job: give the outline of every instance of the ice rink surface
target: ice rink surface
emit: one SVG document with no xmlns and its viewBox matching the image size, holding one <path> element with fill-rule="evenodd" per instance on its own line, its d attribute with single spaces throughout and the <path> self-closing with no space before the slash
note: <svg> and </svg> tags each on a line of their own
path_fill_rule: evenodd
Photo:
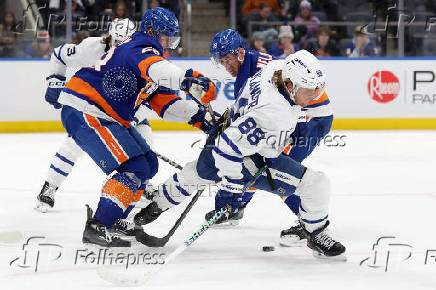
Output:
<svg viewBox="0 0 436 290">
<path fill-rule="evenodd" d="M 338 262 L 315 259 L 308 247 L 284 248 L 279 246 L 279 232 L 293 224 L 295 218 L 278 196 L 262 192 L 258 193 L 247 207 L 244 218 L 238 227 L 212 228 L 176 259 L 155 276 L 143 287 L 150 289 L 395 289 L 436 289 L 436 131 L 333 131 L 332 135 L 344 136 L 345 147 L 321 145 L 304 164 L 309 167 L 325 171 L 332 180 L 333 188 L 330 211 L 331 228 L 333 235 L 347 247 L 348 262 Z M 104 176 L 88 157 L 82 157 L 57 194 L 55 208 L 45 215 L 33 210 L 36 196 L 42 185 L 53 155 L 66 135 L 52 134 L 0 134 L 1 181 L 0 186 L 0 232 L 19 231 L 24 234 L 24 242 L 0 247 L 0 289 L 119 289 L 98 278 L 96 270 L 102 263 L 94 249 L 87 249 L 80 243 L 86 217 L 85 203 L 89 203 L 95 210 Z M 136 243 L 126 253 L 110 252 L 110 257 L 105 260 L 107 265 L 119 253 L 119 265 L 111 265 L 111 270 L 138 274 L 153 269 L 154 265 L 145 265 L 147 261 L 158 262 L 159 257 L 154 260 L 142 259 L 149 254 L 168 254 L 201 226 L 205 212 L 213 208 L 213 197 L 206 193 L 200 199 L 166 247 L 158 249 L 150 249 Z M 201 133 L 168 132 L 155 134 L 156 147 L 159 152 L 182 164 L 195 158 L 199 152 L 199 147 L 190 145 L 201 137 Z M 144 228 L 151 234 L 163 237 L 186 205 L 187 201 L 180 206 L 165 213 L 153 224 Z M 167 178 L 175 169 L 161 162 L 160 170 L 153 182 L 158 183 Z M 263 245 L 277 246 L 275 252 L 261 252 Z M 136 262 L 126 270 L 126 257 L 129 253 L 129 263 Z M 22 244 L 32 237 L 26 246 Z"/>
</svg>

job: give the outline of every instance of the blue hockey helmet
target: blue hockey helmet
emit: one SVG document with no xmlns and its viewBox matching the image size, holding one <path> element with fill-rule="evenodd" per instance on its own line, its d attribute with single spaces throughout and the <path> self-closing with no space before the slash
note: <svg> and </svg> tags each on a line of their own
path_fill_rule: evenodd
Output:
<svg viewBox="0 0 436 290">
<path fill-rule="evenodd" d="M 236 31 L 231 29 L 227 29 L 217 33 L 214 37 L 211 43 L 210 48 L 210 52 L 212 59 L 215 63 L 219 63 L 219 59 L 231 53 L 238 54 L 238 47 L 244 47 L 244 41 L 240 34 Z"/>
<path fill-rule="evenodd" d="M 160 7 L 156 7 L 148 10 L 145 12 L 140 25 L 140 30 L 145 33 L 147 29 L 152 28 L 155 35 L 161 43 L 169 41 L 165 48 L 176 48 L 180 41 L 180 37 L 179 35 L 180 29 L 178 21 L 173 12 L 166 9 Z"/>
</svg>

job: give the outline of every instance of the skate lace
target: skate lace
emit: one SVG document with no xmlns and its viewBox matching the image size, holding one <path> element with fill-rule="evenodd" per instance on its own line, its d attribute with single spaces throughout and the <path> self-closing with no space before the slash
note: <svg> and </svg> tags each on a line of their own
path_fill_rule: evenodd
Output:
<svg viewBox="0 0 436 290">
<path fill-rule="evenodd" d="M 111 234 L 108 232 L 104 226 L 99 226 L 99 230 L 105 234 L 105 240 L 109 243 L 111 243 L 113 238 Z"/>
<path fill-rule="evenodd" d="M 117 222 L 118 226 L 123 229 L 125 230 L 129 230 L 134 228 L 135 225 L 134 222 L 126 219 L 119 219 Z"/>
<path fill-rule="evenodd" d="M 330 249 L 336 242 L 334 239 L 329 236 L 327 232 L 324 231 L 316 235 L 314 240 L 318 243 L 324 246 L 328 249 Z"/>
<path fill-rule="evenodd" d="M 40 195 L 46 196 L 52 199 L 54 199 L 55 192 L 56 190 L 55 188 L 51 186 L 46 186 L 44 192 Z"/>
</svg>

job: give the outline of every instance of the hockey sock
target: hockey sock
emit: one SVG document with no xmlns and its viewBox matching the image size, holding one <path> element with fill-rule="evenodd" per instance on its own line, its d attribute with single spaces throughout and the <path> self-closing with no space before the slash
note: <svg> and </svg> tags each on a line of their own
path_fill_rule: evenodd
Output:
<svg viewBox="0 0 436 290">
<path fill-rule="evenodd" d="M 129 206 L 123 214 L 122 219 L 126 219 L 129 215 L 133 208 L 134 208 L 144 192 L 144 189 L 146 185 L 146 183 L 143 183 L 136 191 L 132 200 Z"/>
<path fill-rule="evenodd" d="M 68 137 L 63 144 L 56 153 L 51 164 L 49 169 L 48 174 L 46 181 L 48 181 L 50 185 L 54 186 L 58 189 L 65 179 L 71 172 L 75 163 L 79 157 L 83 154 L 83 151 L 77 146 L 72 138 Z"/>
<path fill-rule="evenodd" d="M 94 217 L 104 224 L 106 227 L 111 228 L 116 219 L 123 217 L 124 213 L 128 208 L 135 195 L 134 194 L 137 190 L 138 186 L 134 179 L 134 175 L 126 173 L 117 173 L 112 178 L 107 181 L 102 190 L 102 195 L 100 199 L 99 204 Z M 130 175 L 133 175 L 133 179 Z"/>
</svg>

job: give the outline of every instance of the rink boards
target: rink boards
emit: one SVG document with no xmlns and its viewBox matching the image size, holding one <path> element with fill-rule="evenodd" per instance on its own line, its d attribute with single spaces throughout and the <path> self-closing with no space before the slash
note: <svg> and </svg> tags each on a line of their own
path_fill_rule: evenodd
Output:
<svg viewBox="0 0 436 290">
<path fill-rule="evenodd" d="M 379 58 L 363 59 L 330 58 L 322 60 L 327 72 L 327 93 L 330 97 L 335 114 L 334 129 L 436 129 L 436 58 Z M 45 75 L 48 70 L 49 62 L 43 59 L 4 59 L 0 61 L 1 66 L 0 79 L 2 94 L 0 101 L 0 132 L 36 132 L 59 131 L 64 130 L 59 120 L 59 111 L 55 110 L 44 101 L 45 81 Z M 222 112 L 227 106 L 233 102 L 233 89 L 234 79 L 223 70 L 214 66 L 208 58 L 176 58 L 171 60 L 184 69 L 193 68 L 212 78 L 217 86 L 217 97 L 212 105 L 215 110 Z M 164 122 L 151 115 L 153 130 L 190 130 L 190 126 L 183 124 Z"/>
</svg>

